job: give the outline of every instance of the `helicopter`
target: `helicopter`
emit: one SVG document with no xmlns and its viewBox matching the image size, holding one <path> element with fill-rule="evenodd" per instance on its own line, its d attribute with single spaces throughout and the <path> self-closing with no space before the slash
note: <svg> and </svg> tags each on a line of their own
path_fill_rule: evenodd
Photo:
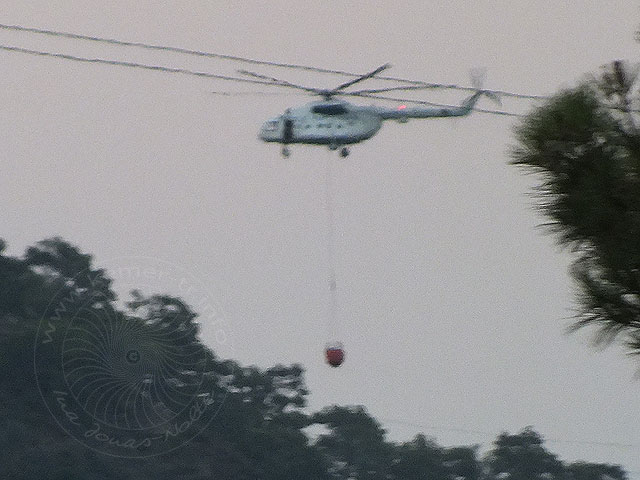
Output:
<svg viewBox="0 0 640 480">
<path fill-rule="evenodd" d="M 289 146 L 293 144 L 320 145 L 327 145 L 331 151 L 340 149 L 340 157 L 347 157 L 350 152 L 347 145 L 357 144 L 374 136 L 380 129 L 384 120 L 394 119 L 404 123 L 411 118 L 430 118 L 457 117 L 469 115 L 478 100 L 483 95 L 500 102 L 495 93 L 480 88 L 479 78 L 472 76 L 476 91 L 458 106 L 428 107 L 408 107 L 404 105 L 394 108 L 356 105 L 341 99 L 333 98 L 339 96 L 376 97 L 372 94 L 397 90 L 413 90 L 427 87 L 421 86 L 407 86 L 351 91 L 344 91 L 348 87 L 372 77 L 391 66 L 385 64 L 368 73 L 341 84 L 332 89 L 321 89 L 303 86 L 241 69 L 242 74 L 268 81 L 272 85 L 293 88 L 321 96 L 322 100 L 314 101 L 299 107 L 285 109 L 285 113 L 264 122 L 257 137 L 265 142 L 282 144 L 281 153 L 286 159 L 291 153 Z"/>
</svg>

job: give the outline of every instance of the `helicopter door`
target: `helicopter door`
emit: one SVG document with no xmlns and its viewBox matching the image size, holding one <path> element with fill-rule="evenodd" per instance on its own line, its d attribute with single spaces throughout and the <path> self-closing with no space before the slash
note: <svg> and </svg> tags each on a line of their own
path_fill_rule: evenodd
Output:
<svg viewBox="0 0 640 480">
<path fill-rule="evenodd" d="M 284 118 L 283 138 L 282 140 L 284 144 L 292 143 L 293 139 L 293 120 L 289 118 Z"/>
</svg>

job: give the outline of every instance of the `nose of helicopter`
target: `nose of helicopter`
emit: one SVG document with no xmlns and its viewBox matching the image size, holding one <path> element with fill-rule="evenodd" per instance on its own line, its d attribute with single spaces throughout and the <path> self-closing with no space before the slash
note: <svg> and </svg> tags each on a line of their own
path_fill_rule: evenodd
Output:
<svg viewBox="0 0 640 480">
<path fill-rule="evenodd" d="M 273 119 L 269 120 L 263 124 L 258 135 L 259 138 L 264 141 L 274 141 L 277 136 L 278 124 L 278 120 Z"/>
<path fill-rule="evenodd" d="M 266 123 L 261 126 L 258 136 L 260 140 L 266 141 L 268 136 L 267 134 L 268 132 L 266 127 Z"/>
</svg>

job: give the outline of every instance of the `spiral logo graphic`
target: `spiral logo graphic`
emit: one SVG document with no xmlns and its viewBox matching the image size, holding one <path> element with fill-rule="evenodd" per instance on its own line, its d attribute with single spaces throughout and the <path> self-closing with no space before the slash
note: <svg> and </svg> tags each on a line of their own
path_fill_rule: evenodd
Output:
<svg viewBox="0 0 640 480">
<path fill-rule="evenodd" d="M 160 454 L 177 448 L 198 434 L 217 413 L 223 403 L 226 390 L 220 388 L 213 369 L 211 352 L 199 341 L 195 313 L 173 297 L 138 297 L 138 305 L 132 310 L 119 308 L 99 290 L 79 289 L 70 291 L 54 299 L 41 323 L 35 344 L 34 361 L 36 376 L 42 397 L 48 409 L 64 430 L 90 448 L 115 456 L 140 457 Z M 202 284 L 174 265 L 153 259 L 129 259 L 119 273 L 125 283 L 148 290 L 174 285 L 176 293 L 189 293 L 201 310 L 199 319 L 218 325 L 213 338 L 227 339 L 220 327 L 219 309 L 201 288 Z"/>
<path fill-rule="evenodd" d="M 178 329 L 179 321 L 162 325 L 145 325 L 135 320 L 123 320 L 90 312 L 82 312 L 74 320 L 63 342 L 62 353 L 64 378 L 70 392 L 83 409 L 97 420 L 112 427 L 139 430 L 161 425 L 179 414 L 190 405 L 194 391 L 200 387 L 205 363 L 204 352 L 195 341 L 188 339 L 189 333 Z M 187 372 L 192 383 L 188 386 L 180 378 Z"/>
</svg>

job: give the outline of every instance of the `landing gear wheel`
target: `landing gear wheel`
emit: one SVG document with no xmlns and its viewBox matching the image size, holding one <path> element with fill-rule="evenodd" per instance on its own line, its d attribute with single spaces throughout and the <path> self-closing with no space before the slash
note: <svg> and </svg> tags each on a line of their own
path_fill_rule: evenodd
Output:
<svg viewBox="0 0 640 480">
<path fill-rule="evenodd" d="M 289 157 L 291 153 L 289 148 L 285 146 L 283 146 L 281 152 L 281 153 L 284 158 L 288 158 Z"/>
<path fill-rule="evenodd" d="M 347 147 L 343 147 L 340 151 L 340 156 L 344 158 L 348 156 L 350 152 L 348 148 Z"/>
<path fill-rule="evenodd" d="M 338 149 L 338 145 L 336 144 L 329 144 L 329 149 L 333 151 L 337 150 Z"/>
</svg>

